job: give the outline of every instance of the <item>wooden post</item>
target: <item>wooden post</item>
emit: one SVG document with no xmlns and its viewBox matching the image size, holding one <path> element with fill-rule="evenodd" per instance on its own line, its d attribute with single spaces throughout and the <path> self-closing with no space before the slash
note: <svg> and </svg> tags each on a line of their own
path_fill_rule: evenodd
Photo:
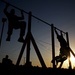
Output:
<svg viewBox="0 0 75 75">
<path fill-rule="evenodd" d="M 0 46 L 1 48 L 2 36 L 3 36 L 4 24 L 6 22 L 6 18 L 2 18 L 3 26 L 2 27 L 0 39 Z"/>
<path fill-rule="evenodd" d="M 27 43 L 27 47 L 26 60 L 26 64 L 28 64 L 29 66 L 30 60 L 30 42 L 31 34 L 30 36 L 31 32 L 31 12 L 29 12 L 28 21 L 28 36 Z"/>
<path fill-rule="evenodd" d="M 68 46 L 69 46 L 69 39 L 68 32 L 66 32 L 66 38 Z"/>
<path fill-rule="evenodd" d="M 68 32 L 66 32 L 66 38 L 68 46 L 69 48 L 69 39 Z M 68 59 L 69 61 L 69 69 L 72 69 L 70 57 L 70 55 Z"/>
<path fill-rule="evenodd" d="M 30 40 L 31 28 L 31 12 L 29 12 L 28 19 L 28 30 L 27 34 L 25 38 L 25 40 L 21 49 L 18 59 L 16 63 L 16 65 L 19 65 L 20 62 L 25 48 L 27 44 L 27 48 L 26 59 L 26 64 L 30 65 L 29 64 L 30 56 Z"/>
<path fill-rule="evenodd" d="M 31 33 L 31 41 L 33 45 L 37 55 L 41 64 L 43 68 L 46 68 L 45 62 L 44 61 L 39 50 L 37 45 Z"/>
<path fill-rule="evenodd" d="M 31 12 L 29 12 L 28 23 L 28 31 L 24 42 L 20 53 L 17 61 L 16 65 L 19 65 L 21 59 L 25 48 L 27 44 L 27 48 L 26 59 L 26 65 L 29 66 L 31 65 L 30 58 L 30 43 L 31 41 L 33 45 L 38 57 L 43 68 L 47 68 L 46 67 L 45 63 L 41 55 L 39 50 L 33 37 L 31 33 L 31 15 L 32 17 Z"/>
<path fill-rule="evenodd" d="M 54 27 L 52 23 L 51 25 L 51 30 L 52 42 L 52 59 L 56 58 L 55 57 L 55 46 L 54 35 Z M 56 68 L 55 63 L 55 61 L 53 61 L 53 68 Z"/>
</svg>

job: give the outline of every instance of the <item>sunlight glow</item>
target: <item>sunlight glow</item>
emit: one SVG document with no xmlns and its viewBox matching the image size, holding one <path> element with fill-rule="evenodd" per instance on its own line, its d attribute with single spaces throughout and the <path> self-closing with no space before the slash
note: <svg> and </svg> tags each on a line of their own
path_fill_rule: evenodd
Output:
<svg viewBox="0 0 75 75">
<path fill-rule="evenodd" d="M 72 67 L 74 68 L 75 66 L 75 57 L 71 54 L 70 60 L 71 60 Z"/>
</svg>

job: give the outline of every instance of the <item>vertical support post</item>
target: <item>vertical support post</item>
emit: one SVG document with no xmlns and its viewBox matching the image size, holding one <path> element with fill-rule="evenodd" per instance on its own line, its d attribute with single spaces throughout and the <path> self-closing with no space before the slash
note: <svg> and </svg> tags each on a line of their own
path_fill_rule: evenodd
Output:
<svg viewBox="0 0 75 75">
<path fill-rule="evenodd" d="M 30 36 L 31 32 L 31 12 L 29 12 L 28 19 L 28 37 L 27 42 L 27 46 L 26 59 L 26 64 L 29 65 L 30 65 L 30 38 L 31 34 Z"/>
<path fill-rule="evenodd" d="M 68 46 L 69 48 L 69 39 L 68 32 L 66 32 L 66 38 Z"/>
<path fill-rule="evenodd" d="M 69 48 L 69 39 L 68 32 L 66 32 L 66 38 L 68 46 Z M 72 69 L 70 57 L 70 55 L 68 61 L 69 59 L 69 69 Z"/>
<path fill-rule="evenodd" d="M 28 19 L 28 31 L 24 42 L 21 50 L 17 61 L 16 64 L 17 65 L 19 65 L 20 62 L 25 48 L 27 44 L 27 53 L 26 58 L 26 62 L 29 66 L 30 54 L 30 40 L 31 28 L 31 12 L 29 12 Z"/>
<path fill-rule="evenodd" d="M 3 36 L 4 24 L 6 20 L 6 18 L 2 18 L 3 26 L 2 27 L 0 39 L 0 46 L 1 48 L 2 36 Z"/>
<path fill-rule="evenodd" d="M 55 57 L 55 46 L 54 35 L 54 27 L 52 23 L 51 25 L 51 30 L 52 42 L 52 59 L 56 58 Z M 55 63 L 55 61 L 53 61 L 53 68 L 56 68 Z"/>
</svg>

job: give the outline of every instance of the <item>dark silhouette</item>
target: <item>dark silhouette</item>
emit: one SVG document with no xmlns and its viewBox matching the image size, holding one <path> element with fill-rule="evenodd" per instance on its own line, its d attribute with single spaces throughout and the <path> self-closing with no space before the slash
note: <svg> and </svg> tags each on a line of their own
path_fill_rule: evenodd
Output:
<svg viewBox="0 0 75 75">
<path fill-rule="evenodd" d="M 2 59 L 2 63 L 4 66 L 8 66 L 12 65 L 12 60 L 8 59 L 9 56 L 7 55 L 6 54 L 5 58 Z"/>
<path fill-rule="evenodd" d="M 62 32 L 60 36 L 56 30 L 55 28 L 55 32 L 57 36 L 57 38 L 60 44 L 60 52 L 59 56 L 56 56 L 52 61 L 52 63 L 55 59 L 56 63 L 56 67 L 58 64 L 58 62 L 62 62 L 61 63 L 59 67 L 60 69 L 62 65 L 65 60 L 70 57 L 70 48 L 69 48 L 67 43 L 62 34 Z"/>
<path fill-rule="evenodd" d="M 24 17 L 22 9 L 21 12 L 21 17 L 16 16 L 15 14 L 15 10 L 13 9 L 11 9 L 10 14 L 7 10 L 7 9 L 9 5 L 10 4 L 6 4 L 6 6 L 4 10 L 4 12 L 8 19 L 8 30 L 7 34 L 8 34 L 6 41 L 10 41 L 11 36 L 13 31 L 13 29 L 20 29 L 20 36 L 18 40 L 20 42 L 24 42 L 23 36 L 25 35 L 26 23 L 27 22 L 21 21 L 19 20 L 24 20 Z"/>
<path fill-rule="evenodd" d="M 0 45 L 1 47 L 2 38 L 4 29 L 4 25 L 7 19 L 6 18 L 2 18 L 2 22 L 3 22 L 1 33 L 0 40 Z"/>
</svg>

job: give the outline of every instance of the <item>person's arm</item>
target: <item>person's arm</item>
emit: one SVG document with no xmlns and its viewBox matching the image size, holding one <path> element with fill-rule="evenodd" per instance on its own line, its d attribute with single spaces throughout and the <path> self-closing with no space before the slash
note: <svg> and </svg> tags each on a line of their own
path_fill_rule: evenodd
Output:
<svg viewBox="0 0 75 75">
<path fill-rule="evenodd" d="M 24 15 L 22 9 L 21 11 L 22 19 L 24 19 Z"/>
<path fill-rule="evenodd" d="M 23 20 L 24 18 L 23 10 L 21 10 L 21 17 L 18 17 L 18 20 Z"/>
<path fill-rule="evenodd" d="M 7 15 L 8 14 L 7 9 L 9 5 L 7 3 L 6 6 L 4 9 L 4 13 Z"/>
<path fill-rule="evenodd" d="M 56 28 L 55 27 L 55 32 L 58 38 L 59 35 L 57 31 L 56 32 Z"/>
<path fill-rule="evenodd" d="M 55 27 L 55 31 L 58 41 L 61 42 L 61 40 L 60 36 L 56 30 L 56 29 Z"/>
</svg>

